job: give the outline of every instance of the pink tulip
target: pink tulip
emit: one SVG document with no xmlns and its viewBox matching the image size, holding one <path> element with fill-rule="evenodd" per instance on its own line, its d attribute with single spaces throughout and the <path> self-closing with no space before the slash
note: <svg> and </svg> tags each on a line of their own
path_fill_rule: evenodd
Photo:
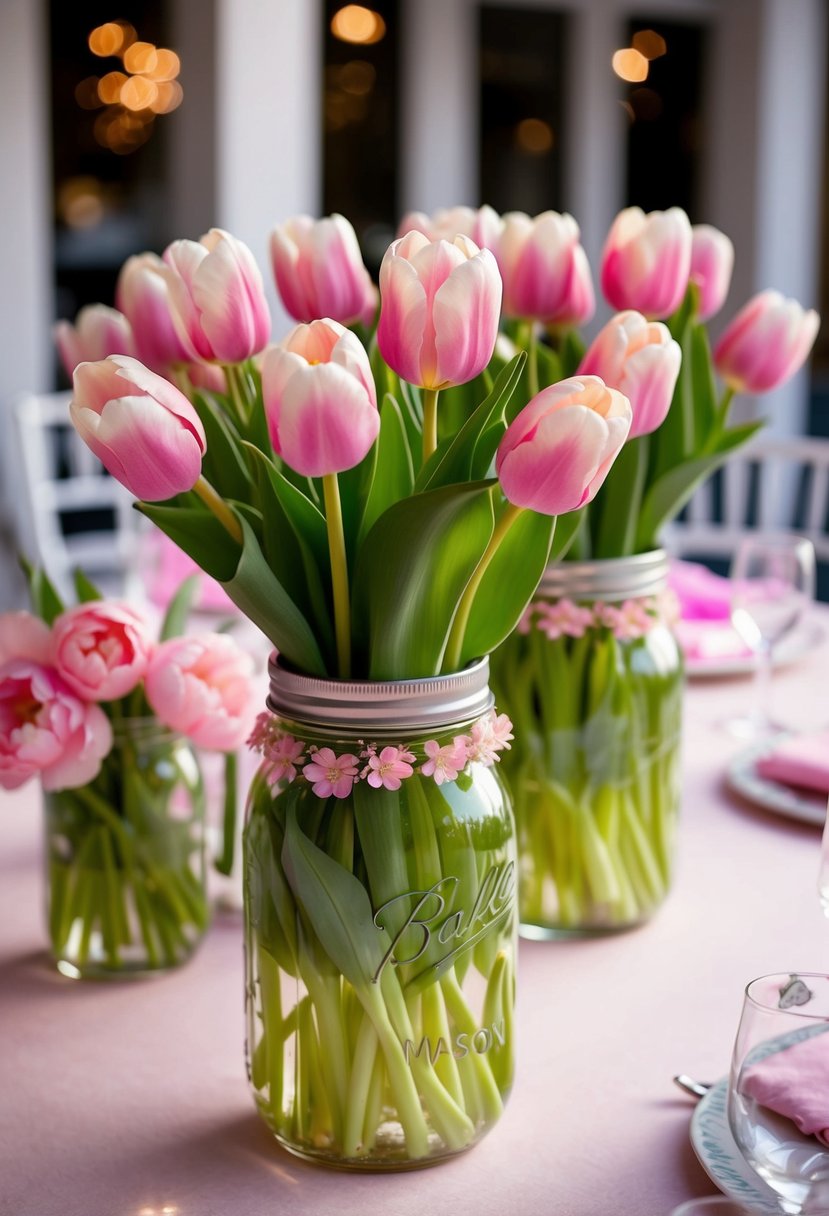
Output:
<svg viewBox="0 0 829 1216">
<path fill-rule="evenodd" d="M 646 214 L 639 207 L 630 207 L 620 212 L 613 223 L 604 248 L 601 272 L 602 290 L 609 303 L 618 310 L 635 309 L 650 318 L 663 318 L 672 314 L 681 304 L 688 284 L 691 265 L 692 231 L 687 215 L 678 207 Z"/>
<path fill-rule="evenodd" d="M 55 620 L 53 628 L 54 664 L 59 674 L 74 693 L 88 700 L 100 702 L 119 699 L 134 689 L 145 675 L 152 648 L 143 621 L 128 605 L 102 601 L 82 603 L 66 611 Z"/>
<path fill-rule="evenodd" d="M 501 279 L 494 256 L 463 235 L 456 236 L 451 243 L 443 240 L 432 241 L 414 230 L 392 244 L 383 259 L 380 274 L 381 312 L 377 335 L 379 349 L 386 363 L 402 378 L 420 387 L 432 390 L 465 383 L 479 374 L 489 363 L 497 337 L 502 290 Z"/>
<path fill-rule="evenodd" d="M 504 495 L 514 505 L 550 515 L 556 515 L 577 509 L 594 498 L 627 437 L 631 426 L 632 412 L 627 398 L 594 376 L 580 376 L 551 385 L 535 396 L 509 426 L 500 444 L 496 459 L 496 469 Z"/>
<path fill-rule="evenodd" d="M 135 354 L 134 339 L 129 320 L 121 312 L 101 304 L 87 305 L 78 312 L 74 325 L 67 321 L 59 321 L 54 328 L 54 336 L 63 367 L 70 379 L 78 363 L 99 360 L 115 354 L 131 355 Z"/>
<path fill-rule="evenodd" d="M 720 311 L 725 301 L 730 286 L 734 260 L 734 245 L 726 234 L 709 225 L 697 225 L 692 228 L 692 249 L 690 278 L 697 285 L 700 294 L 699 319 L 703 322 Z"/>
<path fill-rule="evenodd" d="M 159 719 L 169 728 L 186 736 L 199 747 L 224 751 L 234 750 L 244 742 L 252 728 L 255 715 L 253 671 L 253 660 L 229 636 L 221 634 L 204 634 L 173 638 L 157 647 L 150 661 L 145 680 L 145 689 L 148 701 Z"/>
<path fill-rule="evenodd" d="M 376 292 L 363 262 L 356 235 L 352 226 L 343 216 L 336 214 L 316 222 L 305 214 L 289 220 L 274 230 L 271 236 L 270 249 L 275 280 L 285 308 L 296 321 L 307 322 L 326 317 L 347 325 L 359 320 L 370 325 L 375 312 Z"/>
<path fill-rule="evenodd" d="M 115 478 L 137 497 L 149 501 L 159 501 L 191 489 L 200 476 L 202 456 L 206 449 L 206 439 L 201 422 L 194 408 L 179 390 L 132 358 L 116 356 L 99 362 L 79 364 L 74 376 L 74 394 L 70 406 L 70 416 L 81 437 Z"/>
<path fill-rule="evenodd" d="M 52 635 L 45 622 L 25 611 L 15 611 L 0 614 L 0 665 L 17 658 L 29 659 L 39 664 L 50 665 L 52 652 Z"/>
<path fill-rule="evenodd" d="M 398 227 L 398 238 L 405 236 L 408 232 L 417 231 L 424 235 L 431 241 L 442 239 L 450 242 L 458 235 L 467 236 L 480 245 L 477 234 L 480 213 L 468 206 L 458 205 L 450 208 L 441 208 L 429 215 L 420 211 L 410 211 L 403 218 Z"/>
<path fill-rule="evenodd" d="M 324 476 L 354 467 L 366 456 L 378 434 L 379 422 L 375 388 L 368 357 L 358 338 L 333 320 L 317 320 L 309 324 L 297 326 L 280 345 L 269 348 L 264 357 L 262 368 L 263 399 L 273 448 L 294 471 L 306 476 Z"/>
<path fill-rule="evenodd" d="M 508 317 L 537 320 L 556 326 L 578 326 L 589 321 L 595 310 L 595 299 L 589 265 L 581 244 L 578 224 L 570 215 L 547 211 L 533 218 L 521 212 L 508 213 L 498 221 L 497 230 L 491 220 L 482 221 L 487 245 L 495 255 L 504 283 L 504 314 Z"/>
<path fill-rule="evenodd" d="M 639 312 L 627 311 L 618 314 L 602 329 L 586 353 L 576 374 L 598 376 L 610 387 L 619 391 L 630 401 L 633 417 L 630 438 L 650 433 L 662 424 L 670 406 L 681 363 L 681 350 L 665 325 L 659 322 L 648 322 Z"/>
<path fill-rule="evenodd" d="M 727 385 L 736 392 L 764 393 L 776 388 L 792 377 L 803 365 L 811 350 L 819 328 L 819 316 L 815 310 L 805 311 L 797 301 L 784 298 L 778 291 L 766 290 L 753 297 L 731 322 L 714 350 L 715 366 Z"/>
<path fill-rule="evenodd" d="M 27 659 L 12 659 L 0 667 L 0 786 L 7 789 L 16 789 L 32 777 L 39 775 L 45 790 L 58 790 L 82 786 L 94 779 L 100 769 L 101 761 L 112 747 L 112 732 L 108 718 L 99 707 L 77 698 L 54 670 Z"/>
<path fill-rule="evenodd" d="M 245 244 L 221 229 L 213 228 L 197 242 L 182 240 L 174 241 L 164 253 L 174 321 L 179 335 L 192 358 L 231 364 L 244 361 L 263 349 L 270 337 L 270 315 L 261 275 L 252 254 Z"/>
<path fill-rule="evenodd" d="M 172 365 L 188 363 L 192 358 L 189 348 L 179 336 L 172 316 L 168 272 L 165 262 L 154 253 L 145 253 L 128 258 L 120 272 L 116 289 L 117 305 L 129 320 L 133 331 L 138 357 L 153 370 L 164 374 Z"/>
</svg>

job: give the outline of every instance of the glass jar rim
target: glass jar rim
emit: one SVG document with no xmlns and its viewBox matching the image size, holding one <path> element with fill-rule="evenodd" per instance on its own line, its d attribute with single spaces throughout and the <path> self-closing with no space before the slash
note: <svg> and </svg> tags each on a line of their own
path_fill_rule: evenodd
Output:
<svg viewBox="0 0 829 1216">
<path fill-rule="evenodd" d="M 829 1022 L 829 1009 L 823 1013 L 805 1012 L 802 1006 L 794 1005 L 781 1007 L 779 999 L 786 987 L 797 981 L 805 983 L 810 980 L 821 980 L 829 984 L 829 974 L 819 972 L 791 971 L 789 972 L 771 973 L 753 978 L 745 987 L 744 995 L 747 1002 L 763 1012 L 776 1013 L 784 1013 L 807 1020 L 817 1022 Z M 763 999 L 752 991 L 757 985 L 775 983 L 781 980 L 781 986 L 775 990 L 779 1003 L 773 1004 L 768 1000 Z"/>
<path fill-rule="evenodd" d="M 388 729 L 412 730 L 444 726 L 476 720 L 493 708 L 495 701 L 489 686 L 489 659 L 485 657 L 470 664 L 460 672 L 424 678 L 396 680 L 343 680 L 305 675 L 291 670 L 274 651 L 269 662 L 270 686 L 266 707 L 277 715 L 310 726 L 335 726 L 366 731 Z"/>
<path fill-rule="evenodd" d="M 593 561 L 562 561 L 548 567 L 539 585 L 539 594 L 546 597 L 585 600 L 594 599 L 615 602 L 655 595 L 663 591 L 667 584 L 669 565 L 667 552 L 662 548 L 619 558 L 598 559 Z"/>
<path fill-rule="evenodd" d="M 118 719 L 112 722 L 113 740 L 113 745 L 118 746 L 128 742 L 135 743 L 158 744 L 175 742 L 184 738 L 182 734 L 166 725 L 153 715 L 137 716 Z"/>
</svg>

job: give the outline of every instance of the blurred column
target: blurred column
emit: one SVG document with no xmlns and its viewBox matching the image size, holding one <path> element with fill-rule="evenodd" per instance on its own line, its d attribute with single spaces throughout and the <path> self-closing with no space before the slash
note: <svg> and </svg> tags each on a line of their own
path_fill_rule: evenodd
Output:
<svg viewBox="0 0 829 1216">
<path fill-rule="evenodd" d="M 468 0 L 403 0 L 401 40 L 401 120 L 400 151 L 401 184 L 398 201 L 400 215 L 412 208 L 430 212 L 440 207 L 458 204 L 478 205 L 479 95 L 477 5 Z"/>
<path fill-rule="evenodd" d="M 249 244 L 264 272 L 274 316 L 274 334 L 282 334 L 292 322 L 276 302 L 267 255 L 268 233 L 277 222 L 299 212 L 318 214 L 321 203 L 321 153 L 322 133 L 320 111 L 322 56 L 322 0 L 216 0 L 216 222 Z"/>
<path fill-rule="evenodd" d="M 181 66 L 179 81 L 183 90 L 183 105 L 165 120 L 169 125 L 169 135 L 166 142 L 170 205 L 167 215 L 166 242 L 182 237 L 196 239 L 216 223 L 216 7 L 215 0 L 172 0 L 170 7 L 171 45 L 180 56 Z"/>
<path fill-rule="evenodd" d="M 48 116 L 48 87 L 47 40 L 45 6 L 26 0 L 1 0 L 0 5 L 0 162 L 0 276 L 3 286 L 0 297 L 0 472 L 3 476 L 0 497 L 6 507 L 15 499 L 15 482 L 10 407 L 15 395 L 24 390 L 44 391 L 52 387 L 51 326 L 54 308 L 51 257 L 51 221 Z"/>
</svg>

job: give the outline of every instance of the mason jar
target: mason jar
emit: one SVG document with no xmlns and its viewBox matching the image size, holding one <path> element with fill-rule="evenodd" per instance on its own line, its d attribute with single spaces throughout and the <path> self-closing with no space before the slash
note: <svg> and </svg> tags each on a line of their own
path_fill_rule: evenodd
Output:
<svg viewBox="0 0 829 1216">
<path fill-rule="evenodd" d="M 282 1146 L 303 1157 L 351 1169 L 402 1169 L 422 1166 L 456 1155 L 477 1142 L 499 1118 L 512 1084 L 516 917 L 514 825 L 496 759 L 511 737 L 506 720 L 494 712 L 486 659 L 456 675 L 395 682 L 344 682 L 300 676 L 273 660 L 267 714 L 260 718 L 255 740 L 264 757 L 250 792 L 244 836 L 244 869 L 248 1075 L 259 1111 Z"/>
<path fill-rule="evenodd" d="M 125 719 L 114 725 L 113 746 L 96 778 L 84 787 L 44 793 L 47 921 L 53 958 L 62 974 L 75 978 L 117 978 L 143 975 L 179 965 L 191 955 L 208 925 L 205 864 L 205 796 L 197 758 L 189 742 L 165 728 L 154 718 Z"/>
<path fill-rule="evenodd" d="M 502 647 L 493 660 L 493 683 L 498 699 L 515 724 L 515 743 L 504 759 L 504 769 L 513 798 L 519 835 L 521 933 L 532 938 L 575 936 L 630 928 L 648 919 L 663 901 L 670 886 L 680 797 L 680 753 L 683 670 L 681 653 L 672 629 L 676 608 L 667 587 L 668 561 L 663 550 L 628 557 L 590 562 L 563 562 L 549 568 L 517 632 Z"/>
</svg>

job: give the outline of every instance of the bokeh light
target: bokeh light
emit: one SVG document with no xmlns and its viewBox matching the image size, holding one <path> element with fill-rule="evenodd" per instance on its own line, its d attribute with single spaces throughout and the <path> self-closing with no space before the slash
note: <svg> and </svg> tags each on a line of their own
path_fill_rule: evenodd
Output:
<svg viewBox="0 0 829 1216">
<path fill-rule="evenodd" d="M 180 71 L 180 60 L 175 51 L 167 48 L 158 48 L 156 52 L 156 60 L 154 68 L 143 68 L 143 72 L 156 82 L 168 82 L 176 79 Z"/>
<path fill-rule="evenodd" d="M 75 100 L 82 109 L 90 110 L 98 108 L 103 104 L 99 94 L 99 78 L 95 76 L 90 76 L 79 82 L 75 89 Z"/>
<path fill-rule="evenodd" d="M 124 68 L 131 73 L 152 73 L 157 65 L 158 53 L 154 45 L 147 42 L 137 41 L 128 48 L 123 57 Z"/>
<path fill-rule="evenodd" d="M 374 66 L 363 60 L 352 60 L 342 65 L 338 72 L 338 83 L 345 92 L 360 96 L 364 96 L 371 92 L 376 80 L 376 72 Z"/>
<path fill-rule="evenodd" d="M 119 101 L 121 90 L 128 78 L 123 72 L 113 71 L 102 77 L 98 84 L 98 95 L 101 101 L 106 104 L 114 104 Z"/>
<path fill-rule="evenodd" d="M 119 99 L 122 105 L 128 110 L 135 112 L 151 108 L 158 95 L 158 85 L 153 81 L 145 77 L 138 75 L 128 78 L 121 88 Z"/>
<path fill-rule="evenodd" d="M 155 99 L 150 105 L 150 109 L 157 115 L 172 113 L 181 103 L 183 99 L 183 89 L 177 81 L 159 83 L 157 87 L 157 94 Z"/>
<path fill-rule="evenodd" d="M 110 57 L 118 54 L 124 43 L 124 30 L 120 23 L 114 22 L 109 22 L 93 29 L 88 38 L 89 49 L 98 57 Z"/>
<path fill-rule="evenodd" d="M 554 136 L 552 128 L 546 121 L 532 117 L 524 119 L 517 125 L 515 133 L 516 142 L 522 151 L 531 155 L 543 155 L 552 149 L 554 141 Z"/>
<path fill-rule="evenodd" d="M 649 67 L 648 61 L 642 53 L 634 48 L 617 49 L 612 58 L 613 71 L 623 80 L 633 83 L 641 83 L 647 79 Z"/>
<path fill-rule="evenodd" d="M 651 29 L 636 32 L 632 40 L 632 47 L 643 55 L 646 59 L 651 60 L 659 58 L 667 53 L 667 45 L 665 39 L 655 31 Z"/>
<path fill-rule="evenodd" d="M 381 15 L 375 11 L 361 5 L 349 4 L 335 12 L 331 22 L 331 30 L 334 36 L 340 40 L 355 44 L 369 45 L 380 41 L 385 36 L 386 26 Z"/>
</svg>

